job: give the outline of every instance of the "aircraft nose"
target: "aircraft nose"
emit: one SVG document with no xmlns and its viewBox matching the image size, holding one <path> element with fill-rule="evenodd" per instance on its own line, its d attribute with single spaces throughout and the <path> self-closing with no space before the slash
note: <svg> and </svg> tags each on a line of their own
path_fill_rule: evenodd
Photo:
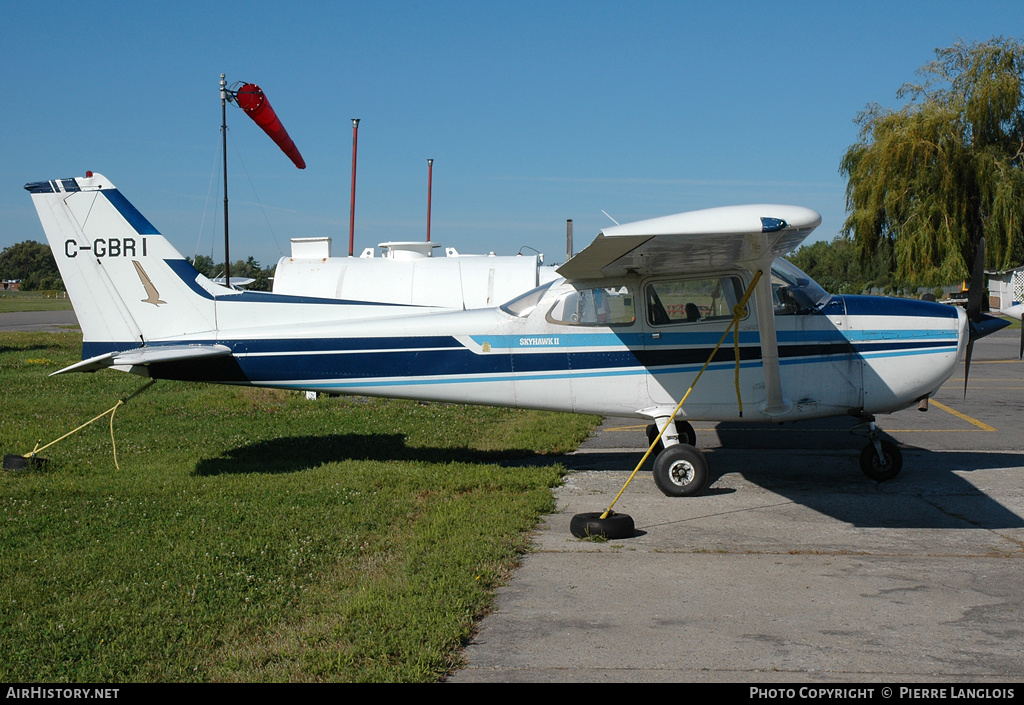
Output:
<svg viewBox="0 0 1024 705">
<path fill-rule="evenodd" d="M 970 343 L 1000 330 L 1008 326 L 1010 322 L 1004 319 L 986 314 L 978 314 L 978 321 L 971 321 L 969 315 L 962 307 L 957 307 L 958 319 L 958 361 L 963 361 L 966 351 Z"/>
<path fill-rule="evenodd" d="M 965 357 L 967 345 L 970 337 L 969 319 L 965 310 L 957 305 L 956 309 L 958 317 L 958 339 L 957 362 L 963 361 Z"/>
</svg>

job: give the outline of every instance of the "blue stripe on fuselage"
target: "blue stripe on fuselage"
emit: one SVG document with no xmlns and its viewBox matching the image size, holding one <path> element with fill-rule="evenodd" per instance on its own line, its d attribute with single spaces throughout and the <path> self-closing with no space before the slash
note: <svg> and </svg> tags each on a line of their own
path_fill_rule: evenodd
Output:
<svg viewBox="0 0 1024 705">
<path fill-rule="evenodd" d="M 291 382 L 335 380 L 352 382 L 362 379 L 413 379 L 424 376 L 446 376 L 453 381 L 461 377 L 505 379 L 514 374 L 524 374 L 533 378 L 642 373 L 648 370 L 661 373 L 695 369 L 707 361 L 711 347 L 587 351 L 571 348 L 531 353 L 503 351 L 479 353 L 466 348 L 454 338 L 447 336 L 320 339 L 222 340 L 191 341 L 196 343 L 229 345 L 241 373 L 251 383 Z M 786 365 L 808 363 L 827 356 L 854 355 L 867 358 L 956 352 L 956 339 L 946 339 L 846 342 L 807 341 L 779 346 L 780 362 Z M 117 350 L 127 350 L 138 346 L 133 342 L 118 344 L 89 343 L 83 346 L 83 359 Z M 743 345 L 740 350 L 743 367 L 760 365 L 760 348 L 756 345 Z M 729 346 L 719 350 L 712 361 L 717 368 L 735 364 L 734 350 Z M 150 371 L 160 377 L 161 365 L 155 363 Z M 188 365 L 199 366 L 202 361 L 190 361 Z"/>
</svg>

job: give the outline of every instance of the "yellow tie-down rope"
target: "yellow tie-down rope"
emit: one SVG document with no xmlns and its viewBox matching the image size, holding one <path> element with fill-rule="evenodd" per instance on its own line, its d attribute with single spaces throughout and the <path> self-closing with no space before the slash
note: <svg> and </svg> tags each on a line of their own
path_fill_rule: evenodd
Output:
<svg viewBox="0 0 1024 705">
<path fill-rule="evenodd" d="M 754 276 L 750 284 L 739 303 L 733 309 L 734 316 L 732 320 L 694 380 L 673 411 L 669 418 L 673 420 L 731 331 L 734 331 L 734 346 L 736 362 L 735 371 L 735 383 L 740 416 L 742 416 L 742 401 L 740 395 L 739 375 L 740 367 L 739 332 L 738 326 L 740 321 L 746 314 L 746 306 L 763 272 L 759 270 Z M 665 423 L 619 492 L 600 518 L 605 520 L 612 512 L 612 508 L 622 495 L 660 440 L 669 423 Z"/>
<path fill-rule="evenodd" d="M 131 399 L 140 394 L 153 384 L 158 380 L 153 379 L 135 392 L 121 399 L 111 408 L 76 428 L 44 446 L 40 447 L 37 441 L 35 448 L 29 453 L 24 455 L 23 458 L 30 459 L 36 457 L 38 453 L 65 439 L 105 416 L 110 415 L 110 431 L 115 467 L 120 470 L 117 460 L 116 445 L 114 439 L 113 426 L 114 414 L 119 407 Z"/>
</svg>

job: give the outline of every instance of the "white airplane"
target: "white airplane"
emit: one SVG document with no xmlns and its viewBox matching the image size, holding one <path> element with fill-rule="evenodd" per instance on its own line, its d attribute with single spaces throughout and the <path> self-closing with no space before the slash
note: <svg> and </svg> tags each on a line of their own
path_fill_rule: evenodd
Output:
<svg viewBox="0 0 1024 705">
<path fill-rule="evenodd" d="M 1024 303 L 1017 303 L 1001 310 L 1001 313 L 1022 321 L 1020 341 L 1019 352 L 1019 357 L 1024 360 L 1024 319 L 1021 318 L 1024 316 Z"/>
<path fill-rule="evenodd" d="M 241 289 L 253 283 L 256 279 L 247 277 L 233 277 L 230 278 L 230 287 Z M 223 275 L 210 280 L 214 283 L 224 286 L 228 284 L 228 283 Z"/>
<path fill-rule="evenodd" d="M 610 227 L 557 271 L 564 279 L 546 283 L 495 308 L 426 313 L 419 307 L 376 301 L 373 290 L 355 299 L 331 299 L 234 290 L 216 285 L 198 273 L 105 177 L 89 172 L 86 177 L 27 183 L 83 331 L 83 360 L 56 373 L 90 372 L 109 367 L 147 377 L 646 418 L 661 436 L 653 471 L 658 488 L 671 497 L 698 494 L 710 481 L 706 459 L 697 448 L 690 420 L 779 422 L 847 415 L 866 423 L 870 441 L 861 454 L 861 469 L 876 481 L 895 477 L 903 464 L 898 446 L 880 438 L 874 416 L 923 403 L 949 378 L 976 339 L 1006 325 L 1002 320 L 936 303 L 892 298 L 830 295 L 780 256 L 795 248 L 821 221 L 817 212 L 796 206 L 758 205 L 708 209 Z M 736 315 L 739 333 L 711 356 Z M 708 368 L 681 408 L 677 406 L 706 362 Z"/>
</svg>

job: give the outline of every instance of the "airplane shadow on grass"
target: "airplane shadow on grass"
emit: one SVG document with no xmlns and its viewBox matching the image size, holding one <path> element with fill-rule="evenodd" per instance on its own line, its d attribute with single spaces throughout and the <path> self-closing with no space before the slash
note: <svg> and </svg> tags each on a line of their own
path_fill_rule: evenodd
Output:
<svg viewBox="0 0 1024 705">
<path fill-rule="evenodd" d="M 545 456 L 527 449 L 511 449 L 487 451 L 468 448 L 440 448 L 407 446 L 405 434 L 334 434 L 336 435 L 286 437 L 257 442 L 231 449 L 218 457 L 202 459 L 196 465 L 195 474 L 201 476 L 254 473 L 269 474 L 301 472 L 331 462 L 350 460 L 379 461 L 407 461 L 429 463 L 459 463 L 524 464 L 539 461 L 558 463 L 558 456 Z"/>
<path fill-rule="evenodd" d="M 4 345 L 0 346 L 0 355 L 8 353 L 24 353 L 39 350 L 45 350 L 49 351 L 53 349 L 54 346 L 42 344 L 34 344 L 36 345 L 24 346 L 8 346 Z"/>
</svg>

